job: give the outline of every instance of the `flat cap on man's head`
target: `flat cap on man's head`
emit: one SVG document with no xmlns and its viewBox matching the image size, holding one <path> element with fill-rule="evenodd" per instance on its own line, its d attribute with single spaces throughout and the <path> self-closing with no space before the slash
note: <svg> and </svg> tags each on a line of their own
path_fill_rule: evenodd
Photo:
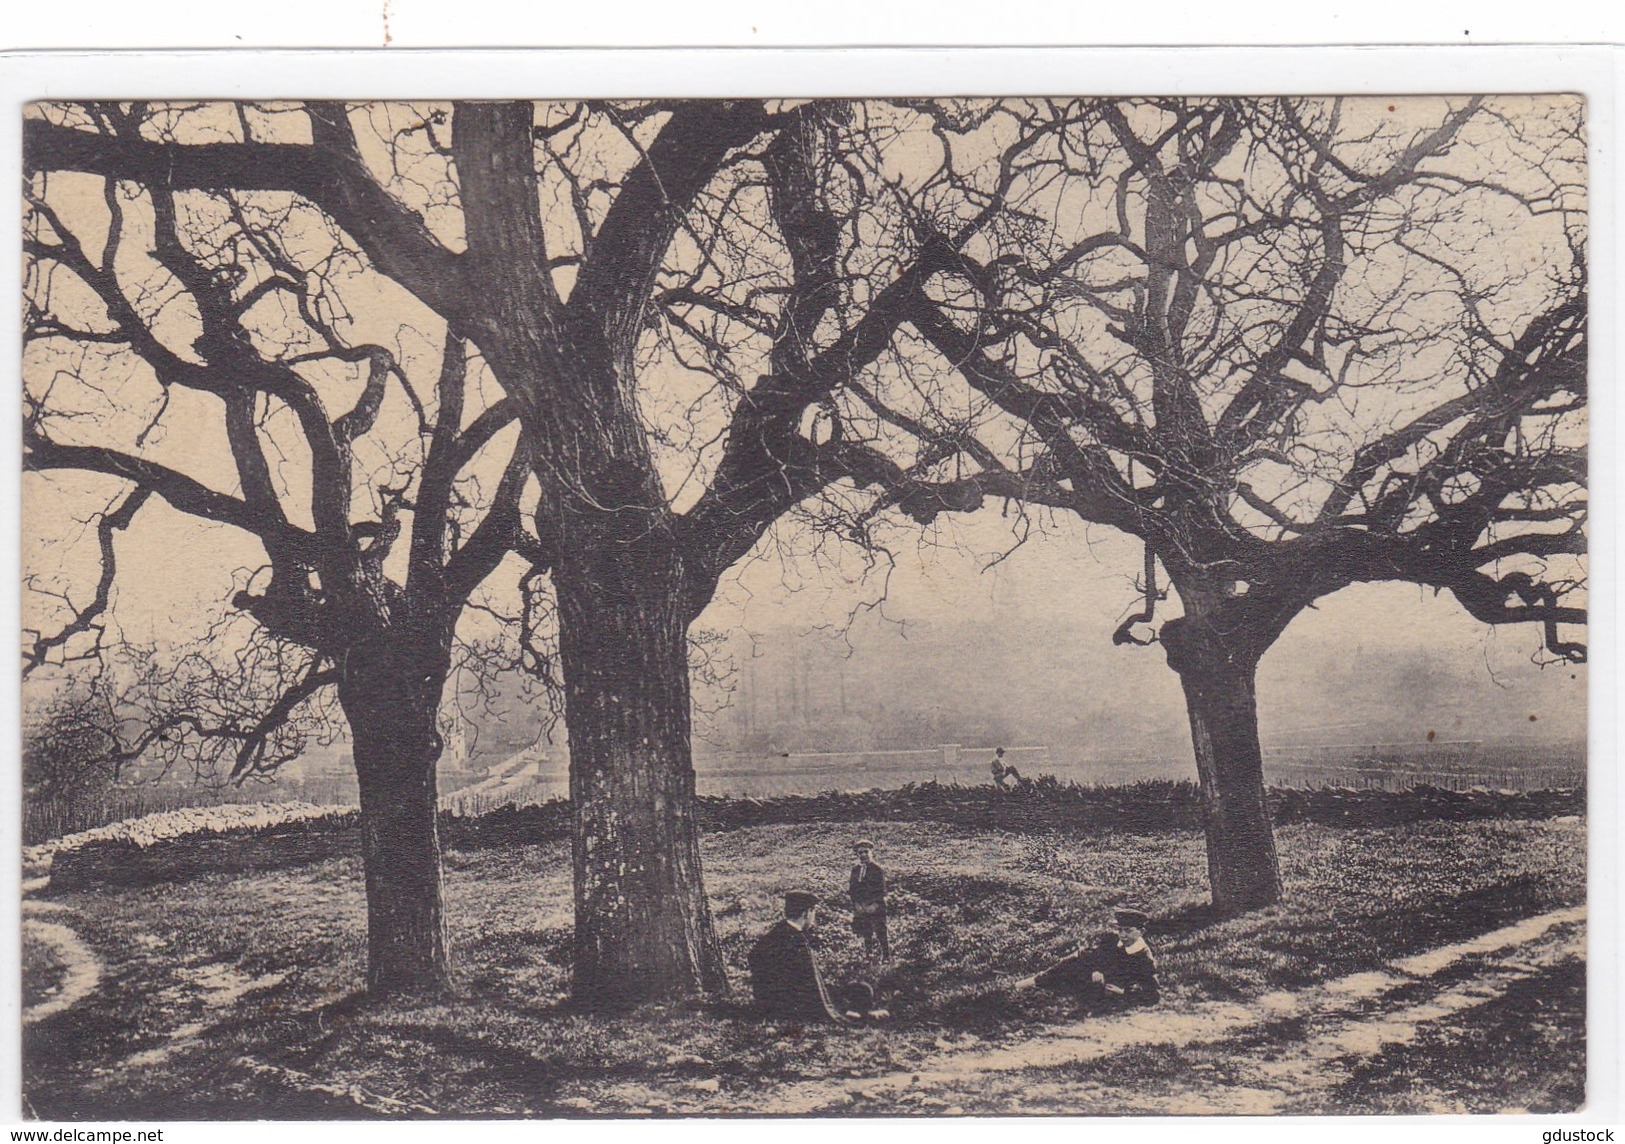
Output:
<svg viewBox="0 0 1625 1144">
<path fill-rule="evenodd" d="M 1138 907 L 1124 906 L 1117 908 L 1114 912 L 1115 919 L 1119 925 L 1140 928 L 1146 927 L 1150 920 L 1149 915 Z"/>
<path fill-rule="evenodd" d="M 874 849 L 874 843 L 868 839 L 859 839 L 853 843 L 853 850 Z"/>
<path fill-rule="evenodd" d="M 784 910 L 786 917 L 797 917 L 806 913 L 818 905 L 818 898 L 812 893 L 801 890 L 795 890 L 784 893 Z"/>
</svg>

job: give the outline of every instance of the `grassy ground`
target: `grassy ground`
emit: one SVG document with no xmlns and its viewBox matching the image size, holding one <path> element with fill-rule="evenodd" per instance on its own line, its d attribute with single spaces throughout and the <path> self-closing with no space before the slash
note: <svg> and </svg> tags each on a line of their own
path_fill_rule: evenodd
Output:
<svg viewBox="0 0 1625 1144">
<path fill-rule="evenodd" d="M 27 968 L 22 984 L 22 1005 L 26 1009 L 48 1002 L 61 991 L 66 977 L 64 960 L 60 950 L 48 942 L 43 941 L 27 930 L 22 933 L 22 962 Z"/>
<path fill-rule="evenodd" d="M 60 894 L 68 919 L 107 967 L 100 989 L 72 1009 L 24 1030 L 24 1092 L 43 1119 L 342 1116 L 429 1109 L 458 1117 L 750 1111 L 762 1085 L 887 1074 L 964 1045 L 1009 1046 L 1076 1015 L 1066 1002 L 1041 994 L 1010 995 L 1004 984 L 1065 952 L 1128 895 L 1149 907 L 1170 1013 L 1312 986 L 1584 899 L 1584 824 L 1573 819 L 1410 824 L 1353 831 L 1303 823 L 1278 830 L 1286 897 L 1281 907 L 1214 924 L 1205 916 L 1205 851 L 1195 833 L 1051 832 L 1016 834 L 929 823 L 765 826 L 706 836 L 707 884 L 729 967 L 740 987 L 748 944 L 776 917 L 779 892 L 796 884 L 835 897 L 843 891 L 854 832 L 875 835 L 892 879 L 894 1024 L 855 1030 L 767 1027 L 726 1006 L 652 1009 L 614 1018 L 577 1015 L 564 1008 L 570 910 L 567 848 L 564 843 L 449 853 L 447 882 L 459 994 L 445 1004 L 362 1006 L 350 995 L 362 974 L 364 914 L 358 863 L 338 858 L 273 873 L 195 878 L 151 889 Z M 1349 1070 L 1309 1097 L 1303 1111 L 1408 1111 L 1405 1076 L 1433 1075 L 1439 1098 L 1471 1107 L 1576 1103 L 1583 1079 L 1583 976 L 1569 968 Z M 964 1111 L 1141 1111 L 1159 1076 L 1197 1075 L 1208 1094 L 1251 1083 L 1237 1071 L 1252 1048 L 1234 1046 L 1191 1053 L 1149 1046 L 1063 1078 L 1017 1077 L 1006 1095 L 994 1084 Z M 821 959 L 832 982 L 858 973 L 861 947 L 834 910 L 823 925 Z M 886 1099 L 859 1112 L 942 1112 L 948 1099 Z M 45 953 L 26 959 L 25 991 L 61 971 Z M 1533 1013 L 1544 1023 L 1536 1040 L 1504 1037 Z M 1444 1066 L 1466 1048 L 1473 1066 Z"/>
<path fill-rule="evenodd" d="M 1573 957 L 1560 963 L 1552 972 L 1518 983 L 1464 1019 L 1447 1027 L 1423 1029 L 1412 1044 L 1393 1047 L 1352 1067 L 1333 1098 L 1351 1111 L 1411 1114 L 1442 1111 L 1466 1113 L 1525 1111 L 1538 1114 L 1572 1111 L 1584 1103 L 1585 1025 L 1574 1016 L 1585 1011 L 1585 962 Z M 1528 1061 L 1571 1060 L 1577 1067 L 1546 1073 L 1528 1068 Z"/>
</svg>

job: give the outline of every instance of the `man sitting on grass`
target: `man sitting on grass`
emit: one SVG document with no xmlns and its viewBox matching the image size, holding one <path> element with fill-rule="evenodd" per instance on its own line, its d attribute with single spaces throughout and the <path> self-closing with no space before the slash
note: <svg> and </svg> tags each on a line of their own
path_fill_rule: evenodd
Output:
<svg viewBox="0 0 1625 1144">
<path fill-rule="evenodd" d="M 1119 930 L 1106 930 L 1097 934 L 1091 947 L 1083 947 L 1044 971 L 1015 983 L 1014 989 L 1023 990 L 1038 987 L 1071 995 L 1093 1007 L 1103 1007 L 1123 1000 L 1150 1004 L 1159 999 L 1160 991 L 1155 972 L 1155 958 L 1142 935 L 1148 916 L 1138 909 L 1124 908 L 1115 912 Z"/>
<path fill-rule="evenodd" d="M 755 943 L 749 955 L 749 965 L 752 987 L 759 1011 L 767 1018 L 803 1022 L 842 1022 L 846 1020 L 833 1006 L 816 964 L 807 934 L 816 926 L 817 898 L 806 891 L 792 891 L 784 895 L 784 918 Z"/>
<path fill-rule="evenodd" d="M 1107 978 L 1123 988 L 1125 996 L 1150 1003 L 1159 1000 L 1160 990 L 1156 975 L 1156 959 L 1144 937 L 1144 930 L 1149 922 L 1148 915 L 1137 909 L 1125 907 L 1117 910 L 1114 916 L 1119 928 L 1120 950 L 1117 976 Z"/>
</svg>

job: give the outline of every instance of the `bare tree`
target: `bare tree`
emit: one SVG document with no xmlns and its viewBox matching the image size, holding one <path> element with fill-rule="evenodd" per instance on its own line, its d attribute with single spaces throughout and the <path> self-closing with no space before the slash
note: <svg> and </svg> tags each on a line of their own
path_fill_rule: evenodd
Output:
<svg viewBox="0 0 1625 1144">
<path fill-rule="evenodd" d="M 288 758 L 287 726 L 295 711 L 325 689 L 334 688 L 349 724 L 362 800 L 368 927 L 368 986 L 378 992 L 439 987 L 447 975 L 433 768 L 442 748 L 435 720 L 462 603 L 510 551 L 527 547 L 518 516 L 524 457 L 491 460 L 491 441 L 511 418 L 499 402 L 473 409 L 470 361 L 463 340 L 447 334 L 427 401 L 392 349 L 355 339 L 346 286 L 360 259 L 342 235 L 288 195 L 253 195 L 143 171 L 86 184 L 49 176 L 31 146 L 27 201 L 25 466 L 43 479 L 85 486 L 90 473 L 125 491 L 97 525 L 102 564 L 95 593 L 87 603 L 63 592 L 66 615 L 58 630 L 25 641 L 25 669 L 82 654 L 99 639 L 117 566 L 113 534 L 135 528 L 143 507 L 160 499 L 174 510 L 239 531 L 261 547 L 265 564 L 239 584 L 230 606 L 254 620 L 255 631 L 215 641 L 226 653 L 180 665 L 157 681 L 140 750 L 189 738 L 229 749 L 233 777 L 267 770 Z M 118 151 L 151 147 L 183 127 L 187 109 L 97 105 L 49 110 L 30 124 Z M 281 680 L 251 717 L 241 701 L 268 672 Z M 399 545 L 405 515 L 411 518 L 410 544 Z"/>
<path fill-rule="evenodd" d="M 125 760 L 118 748 L 116 718 L 104 690 L 91 684 L 62 688 L 25 722 L 23 729 L 22 778 L 25 800 L 65 799 L 88 792 L 99 791 L 118 778 Z"/>
<path fill-rule="evenodd" d="M 743 102 L 626 105 L 112 106 L 37 109 L 24 126 L 32 212 L 33 342 L 142 357 L 165 392 L 181 386 L 221 400 L 240 493 L 227 495 L 132 447 L 79 444 L 51 381 L 61 363 L 37 364 L 27 450 L 32 468 L 100 471 L 156 493 L 176 508 L 252 532 L 270 557 L 270 579 L 235 600 L 271 630 L 321 652 L 308 684 L 334 683 L 354 732 L 367 822 L 375 986 L 442 974 L 432 837 L 434 711 L 458 608 L 504 550 L 518 546 L 552 594 L 571 754 L 576 914 L 574 991 L 581 1002 L 603 1005 L 726 987 L 701 880 L 691 764 L 688 632 L 723 576 L 791 507 L 832 484 L 907 483 L 910 473 L 875 443 L 844 434 L 829 395 L 875 363 L 916 303 L 935 248 L 896 250 L 868 239 L 864 202 L 892 194 L 873 150 L 851 156 L 852 109 Z M 343 295 L 335 272 L 296 257 L 312 227 L 326 234 L 318 252 L 397 283 L 446 326 L 448 352 L 438 402 L 421 401 L 422 471 L 371 482 L 366 519 L 351 518 L 356 452 L 394 378 L 411 398 L 409 379 L 380 344 L 351 344 L 328 308 Z M 522 443 L 482 523 L 456 547 L 449 505 L 456 475 L 508 415 L 521 421 Z M 295 420 L 310 458 L 311 526 L 294 522 L 264 454 L 272 415 Z M 52 204 L 51 191 L 69 172 L 98 177 L 110 237 L 99 253 Z M 504 393 L 465 427 L 461 406 L 463 345 L 475 346 Z M 128 201 L 153 214 L 149 282 L 139 283 L 120 264 Z M 346 362 L 368 378 L 346 412 L 315 373 Z M 63 274 L 90 288 L 96 312 L 64 317 L 54 285 Z M 275 295 L 299 336 L 269 335 L 250 319 Z M 403 579 L 385 568 L 410 515 L 410 556 Z M 131 413 L 131 395 L 102 387 L 107 409 Z M 515 528 L 520 496 L 534 533 Z M 700 391 L 685 408 L 679 395 L 697 378 Z"/>
<path fill-rule="evenodd" d="M 1539 520 L 1576 520 L 1573 486 L 1579 455 L 1560 428 L 1576 404 L 1524 397 L 1570 385 L 1583 350 L 1582 278 L 1552 276 L 1544 323 L 1508 322 L 1488 283 L 1450 279 L 1451 255 L 1390 236 L 1450 230 L 1449 211 L 1428 199 L 1535 198 L 1473 166 L 1439 175 L 1440 154 L 1486 111 L 1464 104 L 1426 130 L 1342 130 L 1336 104 L 1052 102 L 730 103 L 100 106 L 38 109 L 24 126 L 34 216 L 31 337 L 84 356 L 136 354 L 171 388 L 207 393 L 223 404 L 238 493 L 228 494 L 151 459 L 137 400 L 100 385 L 106 407 L 134 420 L 125 449 L 85 445 L 52 363 L 31 365 L 30 465 L 104 472 L 261 538 L 272 575 L 236 601 L 275 633 L 318 650 L 354 729 L 377 878 L 375 957 L 400 961 L 402 981 L 441 973 L 432 825 L 435 708 L 458 610 L 507 550 L 522 551 L 531 603 L 555 614 L 574 810 L 575 996 L 586 1004 L 623 1003 L 725 987 L 700 871 L 690 740 L 689 632 L 725 574 L 809 497 L 925 521 L 997 496 L 1069 510 L 1144 537 L 1180 589 L 1186 617 L 1162 636 L 1188 685 L 1212 832 L 1216 896 L 1228 906 L 1269 899 L 1275 883 L 1252 711 L 1252 667 L 1295 610 L 1344 582 L 1397 575 L 1453 589 L 1487 619 L 1576 620 L 1562 581 L 1478 573 L 1511 553 L 1510 533 L 1484 540 L 1483 521 L 1529 534 Z M 446 329 L 438 397 L 423 401 L 392 354 L 329 307 L 387 280 L 418 323 Z M 154 219 L 145 280 L 51 205 L 56 186 L 90 175 L 118 237 L 129 201 Z M 1353 273 L 1377 244 L 1429 268 L 1453 299 L 1455 357 L 1423 363 L 1410 350 L 1442 343 L 1406 309 L 1416 282 Z M 358 479 L 357 443 L 383 426 L 378 405 L 396 384 L 412 405 L 423 451 L 403 473 Z M 474 518 L 455 495 L 461 474 L 511 416 L 521 440 Z M 1380 387 L 1459 396 L 1376 433 L 1352 395 Z M 311 491 L 268 484 L 266 449 L 297 424 Z M 465 362 L 477 359 L 502 389 L 479 413 L 463 408 Z M 1294 515 L 1306 481 L 1320 482 L 1325 520 Z M 1549 532 L 1518 552 L 1572 551 L 1577 531 Z M 285 314 L 273 335 L 255 320 L 273 295 Z M 1336 409 L 1333 432 L 1308 432 L 1314 413 Z M 343 390 L 323 372 L 347 364 L 358 378 Z M 1507 481 L 1529 490 L 1525 507 L 1508 509 Z M 1551 198 L 1578 225 L 1571 187 Z M 285 507 L 309 494 L 310 525 Z M 404 569 L 388 557 L 410 528 Z M 386 870 L 394 845 L 418 857 Z"/>
<path fill-rule="evenodd" d="M 219 802 L 240 798 L 243 787 L 272 782 L 279 767 L 301 757 L 311 745 L 331 746 L 343 732 L 330 689 L 306 689 L 311 651 L 284 643 L 237 615 L 221 619 L 195 641 L 145 647 L 114 634 L 61 643 L 70 670 L 37 672 L 30 659 L 24 718 L 24 803 L 37 843 L 63 831 L 103 825 L 109 815 L 141 805 L 141 788 L 164 786 L 170 798 L 184 782 L 186 801 Z"/>
<path fill-rule="evenodd" d="M 1072 513 L 1144 540 L 1143 605 L 1118 628 L 1117 643 L 1160 642 L 1183 683 L 1205 810 L 1214 905 L 1236 911 L 1277 901 L 1280 876 L 1265 801 L 1255 699 L 1256 665 L 1296 615 L 1323 596 L 1362 581 L 1405 581 L 1447 591 L 1485 624 L 1536 623 L 1550 657 L 1580 662 L 1585 648 L 1560 628 L 1584 623 L 1586 328 L 1584 149 L 1578 100 L 1204 100 L 1168 99 L 919 106 L 932 132 L 957 138 L 981 123 L 1027 144 L 911 188 L 898 214 L 942 246 L 944 271 L 924 287 L 942 306 L 917 310 L 913 325 L 927 348 L 898 364 L 896 385 L 859 395 L 877 418 L 956 458 L 932 496 L 944 502 L 956 486 L 974 506 L 988 492 Z M 1184 611 L 1154 630 L 1161 566 Z"/>
</svg>

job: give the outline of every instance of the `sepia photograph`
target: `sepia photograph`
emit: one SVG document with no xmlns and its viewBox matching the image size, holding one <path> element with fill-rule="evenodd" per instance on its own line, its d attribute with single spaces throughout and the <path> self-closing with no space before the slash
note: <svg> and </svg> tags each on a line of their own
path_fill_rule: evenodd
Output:
<svg viewBox="0 0 1625 1144">
<path fill-rule="evenodd" d="M 1577 1113 L 1588 1105 L 1588 627 L 1589 101 L 1583 93 L 530 99 L 179 99 L 173 85 L 140 99 L 39 99 L 21 108 L 21 1116 L 51 1122 L 755 1117 L 1360 1116 Z"/>
</svg>

